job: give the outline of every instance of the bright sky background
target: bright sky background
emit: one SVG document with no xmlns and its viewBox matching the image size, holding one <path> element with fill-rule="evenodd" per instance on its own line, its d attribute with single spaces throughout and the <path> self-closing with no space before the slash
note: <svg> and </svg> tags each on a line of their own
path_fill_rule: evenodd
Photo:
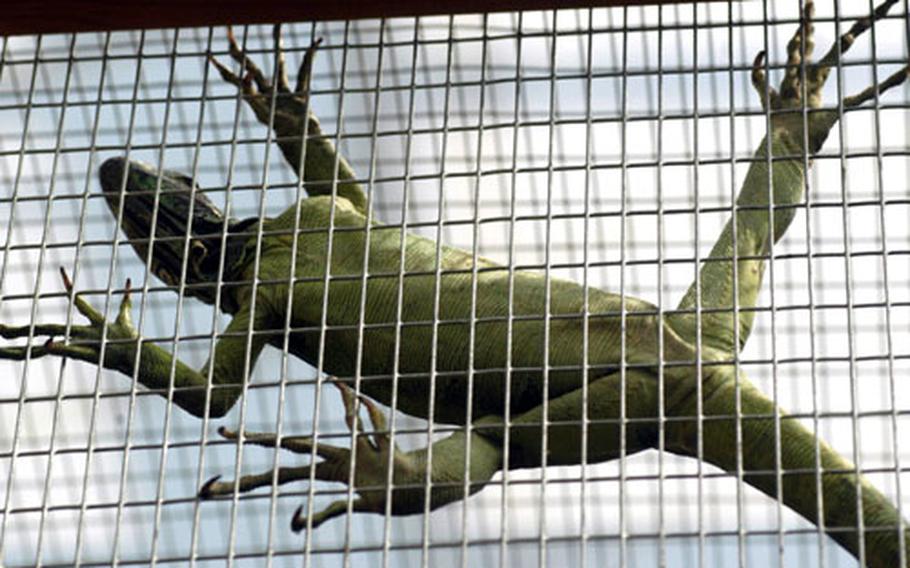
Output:
<svg viewBox="0 0 910 568">
<path fill-rule="evenodd" d="M 510 215 L 511 168 L 547 167 L 577 166 L 572 172 L 519 174 L 514 188 L 517 214 L 545 213 L 549 189 L 554 214 L 584 211 L 588 54 L 592 51 L 591 116 L 595 120 L 622 117 L 624 88 L 628 121 L 623 155 L 621 122 L 596 122 L 590 133 L 592 166 L 626 163 L 630 168 L 598 168 L 590 176 L 590 211 L 627 211 L 624 248 L 619 217 L 601 217 L 590 224 L 589 260 L 654 260 L 625 268 L 625 292 L 673 308 L 693 277 L 693 264 L 666 261 L 707 254 L 728 213 L 700 215 L 697 244 L 692 212 L 666 215 L 659 238 L 656 210 L 694 207 L 728 206 L 748 167 L 728 160 L 748 157 L 762 137 L 765 117 L 739 114 L 758 111 L 747 68 L 767 37 L 771 63 L 779 65 L 798 16 L 796 1 L 769 4 L 766 15 L 781 24 L 762 27 L 762 2 L 734 6 L 729 29 L 728 5 L 674 7 L 628 9 L 629 34 L 623 58 L 623 10 L 570 11 L 490 15 L 485 25 L 479 16 L 455 17 L 450 38 L 449 18 L 424 18 L 416 26 L 411 18 L 385 22 L 381 63 L 378 21 L 319 24 L 314 34 L 326 38 L 317 60 L 314 106 L 326 132 L 336 132 L 341 107 L 343 136 L 371 133 L 375 117 L 379 135 L 344 139 L 340 148 L 364 178 L 375 154 L 376 178 L 446 172 L 448 177 L 374 184 L 371 192 L 380 220 L 401 223 L 404 188 L 408 190 L 407 222 L 436 222 L 441 188 L 444 220 L 471 220 L 476 203 L 479 219 Z M 231 550 L 256 567 L 267 550 L 282 552 L 274 564 L 299 564 L 306 543 L 313 566 L 336 566 L 346 545 L 354 565 L 373 566 L 380 562 L 388 533 L 390 566 L 420 563 L 422 542 L 433 543 L 426 561 L 435 565 L 496 565 L 505 536 L 507 566 L 540 564 L 540 534 L 544 527 L 547 564 L 578 565 L 584 547 L 589 564 L 620 566 L 620 507 L 623 511 L 627 566 L 690 566 L 698 564 L 700 540 L 689 535 L 703 530 L 704 566 L 733 566 L 738 556 L 737 530 L 766 533 L 743 538 L 748 565 L 777 566 L 777 531 L 815 528 L 752 489 L 745 489 L 743 518 L 737 518 L 735 479 L 710 466 L 651 451 L 625 460 L 625 475 L 635 478 L 619 486 L 619 463 L 549 469 L 544 492 L 538 470 L 511 472 L 506 497 L 498 485 L 422 519 L 360 515 L 332 521 L 305 539 L 287 529 L 293 511 L 306 500 L 306 484 L 284 486 L 271 518 L 268 490 L 255 499 L 200 504 L 193 496 L 203 481 L 218 473 L 232 478 L 238 454 L 234 445 L 200 446 L 221 425 L 275 431 L 280 389 L 256 388 L 224 419 L 205 424 L 156 397 L 107 396 L 131 390 L 125 377 L 79 363 L 48 359 L 0 365 L 0 499 L 13 514 L 0 519 L 8 564 L 55 563 L 184 558 L 193 552 L 216 561 Z M 103 62 L 105 34 L 41 37 L 40 64 L 35 66 L 36 37 L 9 38 L 0 85 L 0 221 L 8 240 L 0 266 L 0 322 L 62 321 L 68 314 L 56 268 L 65 265 L 95 305 L 115 311 L 119 296 L 105 294 L 131 277 L 135 287 L 156 286 L 128 246 L 110 247 L 118 229 L 98 193 L 97 168 L 106 157 L 125 155 L 196 175 L 201 187 L 233 188 L 233 216 L 276 215 L 295 202 L 294 178 L 275 148 L 262 144 L 266 132 L 205 61 L 205 50 L 225 51 L 224 29 L 113 33 Z M 747 375 L 770 395 L 776 379 L 780 406 L 792 412 L 848 412 L 817 421 L 822 438 L 866 468 L 895 468 L 893 422 L 888 414 L 853 420 L 848 413 L 910 410 L 910 253 L 910 217 L 908 111 L 895 108 L 852 113 L 830 137 L 814 167 L 808 201 L 816 205 L 852 202 L 846 219 L 838 206 L 801 211 L 774 254 L 798 256 L 775 261 L 766 278 L 761 305 L 776 308 L 759 316 L 744 361 L 777 359 L 779 364 L 744 365 Z M 204 335 L 228 322 L 206 305 L 161 290 L 135 297 L 134 317 L 146 337 Z M 879 78 L 892 73 L 907 57 L 907 22 L 894 18 L 875 27 Z M 284 390 L 281 432 L 304 434 L 314 429 L 314 387 L 299 383 Z M 584 261 L 582 219 L 551 223 L 551 264 Z M 313 379 L 315 370 L 297 361 L 268 349 L 256 367 L 253 382 Z M 546 223 L 526 221 L 514 229 L 518 264 L 545 262 Z M 810 533 L 784 537 L 786 566 L 819 566 L 817 537 Z M 509 224 L 480 224 L 478 252 L 503 262 L 508 261 Z M 316 426 L 322 432 L 344 433 L 341 406 L 334 389 L 326 389 Z M 284 26 L 292 70 L 314 32 L 311 25 Z M 246 447 L 240 468 L 250 474 L 273 466 L 273 451 Z M 178 345 L 181 359 L 199 367 L 209 351 L 208 340 L 185 340 Z M 859 65 L 844 71 L 847 95 L 872 84 L 872 66 Z M 445 243 L 471 248 L 475 225 L 467 222 L 443 229 Z M 590 284 L 619 292 L 620 268 L 590 269 Z M 834 542 L 824 538 L 826 567 L 857 565 Z M 270 50 L 270 28 L 249 28 L 251 49 Z M 869 61 L 872 34 L 865 34 L 846 60 Z M 847 353 L 868 361 L 812 365 L 804 360 Z M 868 477 L 894 499 L 896 476 L 886 471 Z M 881 98 L 882 105 L 907 106 L 910 90 L 901 87 Z M 848 2 L 840 15 L 846 22 L 870 11 L 866 2 Z M 836 37 L 832 21 L 817 25 L 819 52 Z M 444 157 L 442 132 L 404 137 L 412 113 L 414 130 L 449 128 Z M 910 447 L 899 438 L 897 459 L 906 468 Z M 421 427 L 424 423 L 398 414 L 397 427 Z M 910 477 L 903 475 L 904 508 L 910 507 Z M 824 99 L 836 101 L 837 79 L 832 76 Z M 306 457 L 280 454 L 281 464 L 302 464 Z M 516 128 L 516 67 L 520 72 L 517 121 L 535 125 Z M 817 18 L 832 18 L 832 6 L 821 1 Z M 445 62 L 452 58 L 447 114 Z M 556 25 L 555 85 L 549 78 Z M 550 130 L 551 107 L 554 120 L 582 120 Z M 843 249 L 868 253 L 844 263 Z M 552 274 L 581 279 L 579 268 Z M 848 323 L 848 280 L 855 309 Z M 339 497 L 317 496 L 317 509 Z M 426 440 L 402 439 L 402 446 L 415 447 Z M 832 255 L 805 261 L 806 251 Z M 867 155 L 839 160 L 840 151 Z M 208 194 L 224 205 L 224 190 Z M 435 239 L 436 227 L 416 229 Z M 688 164 L 653 166 L 657 159 Z M 896 427 L 906 438 L 906 417 Z M 862 444 L 854 454 L 854 428 Z M 658 474 L 687 477 L 657 481 Z M 377 72 L 383 92 L 376 101 Z M 892 304 L 888 328 L 885 299 Z"/>
</svg>

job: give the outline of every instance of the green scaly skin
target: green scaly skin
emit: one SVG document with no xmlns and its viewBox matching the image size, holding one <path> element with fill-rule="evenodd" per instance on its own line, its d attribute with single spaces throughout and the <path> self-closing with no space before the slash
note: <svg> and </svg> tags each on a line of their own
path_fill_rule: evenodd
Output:
<svg viewBox="0 0 910 568">
<path fill-rule="evenodd" d="M 660 319 L 652 303 L 588 289 L 588 353 L 582 354 L 584 289 L 573 281 L 550 280 L 550 344 L 543 349 L 546 279 L 537 273 L 515 272 L 511 359 L 505 354 L 509 269 L 478 258 L 474 344 L 469 341 L 474 258 L 466 251 L 445 247 L 437 258 L 435 242 L 374 223 L 370 228 L 366 312 L 360 314 L 368 200 L 351 169 L 322 134 L 306 100 L 313 50 L 308 51 L 295 91 L 289 90 L 276 27 L 277 82 L 273 85 L 229 36 L 231 56 L 245 69 L 242 79 L 213 59 L 224 79 L 238 86 L 259 120 L 275 129 L 278 144 L 291 167 L 301 176 L 311 197 L 277 218 L 264 220 L 258 274 L 254 274 L 255 240 L 250 238 L 224 280 L 286 282 L 294 274 L 291 352 L 312 363 L 318 361 L 329 226 L 334 226 L 323 370 L 336 376 L 352 431 L 362 432 L 357 402 L 366 407 L 375 431 L 356 437 L 357 468 L 349 480 L 351 450 L 314 442 L 309 438 L 220 430 L 224 437 L 321 456 L 319 463 L 229 481 L 211 480 L 199 493 L 205 498 L 309 478 L 353 484 L 359 496 L 350 504 L 342 500 L 313 515 L 295 514 L 293 529 L 312 528 L 349 510 L 385 513 L 389 494 L 392 515 L 424 511 L 430 481 L 430 509 L 466 498 L 464 457 L 469 457 L 468 493 L 478 491 L 501 469 L 582 463 L 583 420 L 587 419 L 587 464 L 613 459 L 659 446 L 660 376 L 663 380 L 664 448 L 680 455 L 699 457 L 699 406 L 702 414 L 700 458 L 734 473 L 741 458 L 745 481 L 818 523 L 816 458 L 820 462 L 824 526 L 833 538 L 859 558 L 857 491 L 861 487 L 864 555 L 869 567 L 899 566 L 901 520 L 893 504 L 855 473 L 855 467 L 794 420 L 789 419 L 731 365 L 753 326 L 754 311 L 734 311 L 755 306 L 771 241 L 781 239 L 803 198 L 806 161 L 820 149 L 840 113 L 819 110 L 821 88 L 841 53 L 896 2 L 889 0 L 876 9 L 874 17 L 859 21 L 818 64 L 801 64 L 812 52 L 812 3 L 807 1 L 803 24 L 788 46 L 788 65 L 779 92 L 767 86 L 758 55 L 752 81 L 771 115 L 769 135 L 757 151 L 736 203 L 739 207 L 699 271 L 700 294 L 694 282 L 675 312 Z M 255 303 L 251 362 L 267 343 L 281 347 L 289 289 L 281 283 L 224 288 L 233 316 L 211 359 L 213 384 L 208 388 L 208 366 L 197 372 L 178 361 L 172 378 L 170 353 L 139 340 L 130 323 L 128 296 L 115 323 L 108 323 L 76 295 L 76 306 L 93 324 L 71 328 L 73 342 L 0 349 L 0 358 L 57 355 L 98 363 L 102 328 L 109 340 L 103 365 L 132 376 L 138 344 L 141 351 L 137 381 L 150 388 L 176 387 L 173 401 L 193 415 L 223 416 L 237 400 L 245 377 L 246 335 Z M 468 356 L 473 348 L 473 426 L 415 452 L 400 452 L 390 440 L 381 411 L 370 400 L 351 391 L 357 352 L 362 352 L 360 392 L 388 405 L 392 400 L 396 323 L 402 320 L 396 408 L 422 418 L 430 415 L 428 376 L 437 266 L 443 271 L 437 345 L 435 421 L 462 424 L 466 421 Z M 906 79 L 906 68 L 879 84 L 843 101 L 844 108 L 858 106 Z M 0 327 L 3 337 L 61 336 L 64 326 Z M 545 396 L 547 411 L 548 455 L 540 455 Z M 509 412 L 509 463 L 503 463 L 505 433 L 501 423 Z M 625 374 L 621 374 L 621 313 L 625 313 Z M 511 360 L 511 399 L 505 402 L 505 366 Z M 625 423 L 625 450 L 621 453 L 619 417 L 644 419 Z M 583 363 L 589 363 L 586 410 L 582 403 Z M 298 222 L 297 256 L 291 264 L 292 231 Z M 777 488 L 776 457 L 779 446 L 783 488 Z M 547 394 L 543 394 L 543 364 L 549 366 Z M 362 345 L 357 337 L 360 322 L 367 324 Z M 388 466 L 391 462 L 393 489 L 387 494 Z M 700 336 L 695 304 L 710 312 L 700 314 Z M 767 153 L 769 142 L 774 163 L 769 173 Z M 406 273 L 399 298 L 399 273 Z"/>
</svg>

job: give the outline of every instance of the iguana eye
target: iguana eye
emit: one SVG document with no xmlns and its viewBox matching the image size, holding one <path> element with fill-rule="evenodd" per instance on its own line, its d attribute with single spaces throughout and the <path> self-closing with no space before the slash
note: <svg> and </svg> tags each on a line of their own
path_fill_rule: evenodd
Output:
<svg viewBox="0 0 910 568">
<path fill-rule="evenodd" d="M 200 273 L 204 272 L 203 265 L 209 253 L 208 249 L 204 244 L 197 240 L 193 240 L 190 245 L 190 258 L 193 268 L 196 273 Z"/>
</svg>

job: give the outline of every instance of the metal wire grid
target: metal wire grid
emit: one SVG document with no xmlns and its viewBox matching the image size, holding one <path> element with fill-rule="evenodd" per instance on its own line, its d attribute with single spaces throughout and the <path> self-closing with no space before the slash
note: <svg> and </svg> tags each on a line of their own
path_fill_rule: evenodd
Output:
<svg viewBox="0 0 910 568">
<path fill-rule="evenodd" d="M 325 38 L 314 83 L 313 108 L 370 190 L 375 218 L 509 264 L 651 300 L 662 310 L 684 291 L 724 221 L 766 120 L 748 86 L 749 63 L 756 50 L 767 49 L 776 63 L 799 17 L 795 3 L 520 13 L 286 26 L 285 48 L 293 59 L 317 35 Z M 300 503 L 322 504 L 349 490 L 326 484 L 287 486 L 218 502 L 198 502 L 195 490 L 212 475 L 236 476 L 300 459 L 217 440 L 211 421 L 196 421 L 118 375 L 74 362 L 38 359 L 21 364 L 2 362 L 7 380 L 0 382 L 0 511 L 0 559 L 11 565 L 198 563 L 351 564 L 706 566 L 750 565 L 853 566 L 855 562 L 814 527 L 742 484 L 742 468 L 734 475 L 660 451 L 605 464 L 502 473 L 480 495 L 421 517 L 346 516 L 301 537 L 287 530 L 286 521 Z M 206 54 L 226 52 L 221 29 L 3 38 L 0 89 L 0 211 L 7 228 L 0 268 L 0 322 L 76 321 L 55 274 L 58 264 L 70 268 L 79 291 L 111 315 L 130 276 L 137 291 L 134 316 L 144 337 L 160 342 L 197 367 L 225 323 L 222 315 L 149 278 L 145 259 L 136 258 L 100 198 L 95 170 L 103 159 L 118 154 L 193 174 L 236 217 L 276 215 L 303 195 L 293 174 L 274 155 L 270 137 L 206 63 Z M 906 444 L 901 443 L 910 402 L 899 380 L 910 368 L 910 288 L 907 90 L 880 100 L 876 109 L 847 115 L 815 163 L 808 197 L 787 237 L 773 248 L 754 337 L 738 363 L 768 394 L 854 461 L 869 479 L 899 504 L 906 493 Z M 320 395 L 317 370 L 274 351 L 260 358 L 243 400 L 221 423 L 253 430 L 308 433 L 343 444 L 349 439 L 335 394 Z M 826 94 L 828 102 L 907 60 L 907 7 L 857 45 Z M 453 429 L 393 413 L 390 423 L 395 440 L 417 448 Z M 834 39 L 834 26 L 868 13 L 872 5 L 862 2 L 818 7 L 818 44 Z M 269 29 L 243 29 L 244 46 L 260 61 L 273 61 Z"/>
</svg>

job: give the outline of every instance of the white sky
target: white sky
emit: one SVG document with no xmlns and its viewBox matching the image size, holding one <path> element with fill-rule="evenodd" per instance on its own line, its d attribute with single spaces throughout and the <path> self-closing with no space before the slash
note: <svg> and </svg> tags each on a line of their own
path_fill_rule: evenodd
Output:
<svg viewBox="0 0 910 568">
<path fill-rule="evenodd" d="M 3 260 L 0 322 L 25 324 L 31 319 L 33 293 L 59 294 L 58 264 L 75 270 L 80 291 L 120 287 L 128 276 L 142 287 L 145 270 L 130 249 L 71 243 L 112 239 L 117 230 L 101 198 L 62 198 L 47 209 L 46 196 L 97 196 L 96 166 L 132 145 L 131 157 L 198 174 L 202 187 L 261 185 L 266 146 L 256 141 L 237 145 L 232 175 L 230 169 L 236 100 L 204 60 L 208 29 L 180 31 L 175 60 L 172 31 L 146 33 L 143 64 L 137 76 L 138 33 L 113 33 L 104 77 L 103 104 L 97 104 L 105 35 L 78 35 L 71 68 L 66 61 L 72 36 L 43 37 L 41 55 L 57 61 L 6 66 L 0 81 L 0 197 L 19 196 L 16 205 L 0 203 L 10 245 Z M 294 509 L 305 500 L 305 484 L 283 487 L 269 535 L 269 499 L 200 504 L 192 498 L 201 482 L 218 473 L 232 478 L 237 455 L 233 446 L 206 447 L 199 462 L 202 423 L 156 397 L 53 400 L 59 394 L 125 392 L 131 385 L 120 375 L 79 363 L 45 359 L 23 364 L 1 362 L 0 401 L 25 395 L 27 403 L 0 402 L 0 455 L 16 451 L 12 482 L 5 483 L 11 460 L 0 456 L 0 498 L 18 512 L 5 518 L 7 563 L 47 562 L 70 562 L 80 539 L 82 561 L 137 560 L 203 555 L 248 554 L 302 550 L 305 540 L 286 529 Z M 907 109 L 893 109 L 874 112 L 853 113 L 844 121 L 845 153 L 872 152 L 872 157 L 818 160 L 811 179 L 810 203 L 852 202 L 846 224 L 839 206 L 801 211 L 774 254 L 836 253 L 812 262 L 810 281 L 806 259 L 777 260 L 764 285 L 763 306 L 835 305 L 814 310 L 814 329 L 806 309 L 786 309 L 760 315 L 743 360 L 777 358 L 782 363 L 746 366 L 748 376 L 770 394 L 776 378 L 781 407 L 793 412 L 812 412 L 815 386 L 819 412 L 908 410 L 910 393 L 901 380 L 910 368 L 910 243 L 907 156 L 874 157 L 877 138 L 883 152 L 908 152 Z M 705 532 L 705 566 L 732 566 L 737 553 L 736 480 L 709 476 L 699 485 L 696 475 L 720 472 L 692 461 L 647 451 L 624 462 L 627 476 L 689 475 L 660 483 L 645 478 L 618 485 L 619 463 L 588 466 L 584 505 L 580 500 L 581 467 L 550 468 L 545 494 L 538 482 L 509 486 L 505 503 L 498 485 L 429 517 L 430 563 L 445 566 L 461 562 L 464 542 L 470 566 L 496 564 L 504 534 L 511 540 L 505 561 L 514 566 L 539 563 L 540 516 L 545 514 L 546 560 L 553 565 L 578 565 L 583 531 L 588 562 L 619 566 L 619 510 L 624 507 L 627 566 L 654 566 L 660 554 L 668 566 L 692 566 L 699 561 L 699 539 L 654 535 Z M 691 7 L 629 9 L 628 27 L 683 24 L 680 30 L 628 34 L 627 112 L 652 119 L 627 123 L 626 164 L 678 161 L 729 159 L 731 112 L 758 111 L 746 68 L 763 43 L 761 2 L 734 7 L 731 38 L 725 4 L 698 8 L 697 50 Z M 474 170 L 478 153 L 484 173 L 513 167 L 513 134 L 514 102 L 518 16 L 491 15 L 484 67 L 481 17 L 456 17 L 453 36 L 475 40 L 448 44 L 447 18 L 421 19 L 415 67 L 414 129 L 450 127 L 445 157 L 440 133 L 414 137 L 410 167 L 413 176 L 446 170 L 444 219 L 471 219 L 477 194 L 479 219 L 509 215 L 510 176 L 490 173 L 477 177 L 451 175 Z M 585 118 L 588 40 L 592 39 L 594 83 L 591 104 L 594 119 L 622 116 L 622 10 L 596 10 L 590 37 L 587 12 L 560 11 L 557 20 L 555 119 Z M 747 166 L 718 165 L 646 167 L 595 170 L 590 187 L 592 211 L 654 211 L 659 190 L 664 209 L 701 206 L 728 206 Z M 370 46 L 350 49 L 342 74 L 343 23 L 318 25 L 326 46 L 317 59 L 314 105 L 326 131 L 335 131 L 340 98 L 330 93 L 344 76 L 343 133 L 369 133 L 374 115 L 378 29 L 376 21 L 351 24 L 346 42 Z M 609 216 L 591 224 L 589 258 L 593 260 L 692 258 L 695 220 L 689 213 L 666 216 L 659 241 L 655 214 L 628 215 L 622 250 L 619 221 Z M 378 101 L 378 131 L 387 133 L 408 127 L 414 21 L 403 18 L 386 23 L 381 73 L 383 92 Z M 520 122 L 550 120 L 550 38 L 536 33 L 553 29 L 552 14 L 534 12 L 522 18 Z M 863 445 L 853 454 L 854 422 L 849 418 L 819 420 L 821 437 L 866 468 L 895 468 L 891 418 L 862 418 L 858 431 Z M 161 336 L 180 335 L 211 333 L 212 308 L 165 292 L 133 303 L 145 337 Z M 546 167 L 551 145 L 554 166 L 585 164 L 585 125 L 542 126 L 518 129 L 517 167 Z M 777 565 L 778 513 L 784 530 L 814 528 L 757 492 L 747 488 L 742 529 L 772 534 L 745 538 L 747 565 Z M 359 515 L 325 524 L 311 535 L 310 550 L 373 549 L 351 555 L 353 564 L 369 566 L 383 558 L 384 520 L 380 516 Z M 545 173 L 518 175 L 516 195 L 518 214 L 544 213 L 549 190 L 554 213 L 583 211 L 585 174 L 580 170 L 547 178 Z M 693 277 L 691 263 L 650 264 L 626 268 L 626 292 L 672 308 Z M 207 439 L 223 424 L 275 431 L 279 391 L 255 388 L 226 418 L 207 424 Z M 907 22 L 888 20 L 875 29 L 880 77 L 887 76 L 907 57 Z M 420 563 L 425 521 L 420 516 L 390 521 L 390 544 L 418 548 L 390 551 L 390 565 Z M 304 434 L 313 428 L 313 388 L 296 385 L 285 392 L 282 432 Z M 234 190 L 235 216 L 256 216 L 262 196 L 269 216 L 293 204 L 294 189 Z M 582 221 L 552 223 L 551 263 L 582 262 Z M 409 184 L 407 221 L 435 221 L 438 209 L 438 178 Z M 619 124 L 601 121 L 592 131 L 592 165 L 618 164 L 622 158 Z M 796 1 L 767 6 L 769 18 L 792 22 L 768 27 L 770 61 L 780 65 L 785 43 L 795 28 Z M 377 178 L 404 173 L 405 137 L 386 134 L 376 143 Z M 518 263 L 544 262 L 545 223 L 524 221 L 516 230 Z M 746 158 L 762 138 L 763 116 L 733 118 L 732 156 Z M 817 537 L 810 534 L 785 537 L 786 565 L 818 566 Z M 373 186 L 378 217 L 387 222 L 401 222 L 401 181 Z M 480 254 L 507 261 L 509 225 L 491 222 L 479 229 Z M 854 252 L 889 250 L 887 263 L 879 253 L 855 258 L 850 264 L 853 304 L 892 303 L 890 331 L 882 307 L 857 307 L 848 326 L 844 243 Z M 851 402 L 851 369 L 839 363 L 787 363 L 788 358 L 842 356 L 849 350 L 878 359 L 855 365 L 857 399 Z M 345 430 L 337 394 L 327 389 L 317 426 L 322 433 Z M 363 176 L 370 172 L 371 139 L 345 139 L 341 149 Z M 705 256 L 727 215 L 719 212 L 698 218 L 698 253 Z M 310 25 L 285 26 L 292 69 L 309 41 Z M 282 355 L 271 349 L 259 360 L 253 382 L 281 377 Z M 35 307 L 36 321 L 63 321 L 67 307 L 61 297 L 48 297 Z M 24 63 L 35 56 L 36 38 L 11 38 L 6 59 Z M 272 466 L 273 452 L 249 448 L 243 451 L 242 470 L 250 473 Z M 291 183 L 293 178 L 274 147 L 269 153 L 268 184 Z M 845 71 L 845 93 L 871 84 L 871 66 L 861 65 Z M 207 356 L 207 341 L 180 342 L 180 357 L 197 367 Z M 466 224 L 446 227 L 445 243 L 470 248 L 474 227 Z M 242 108 L 237 137 L 242 140 L 265 137 L 250 111 Z M 590 270 L 590 283 L 618 292 L 619 268 Z M 855 566 L 853 559 L 825 539 L 826 566 Z M 847 61 L 868 61 L 872 54 L 869 33 L 852 50 Z M 817 25 L 818 50 L 826 50 L 836 33 L 831 22 Z M 452 83 L 449 115 L 444 115 L 446 59 L 452 45 Z M 286 378 L 298 380 L 315 376 L 307 365 L 290 359 Z M 252 47 L 270 48 L 269 28 L 250 28 Z M 871 481 L 893 498 L 896 488 L 893 474 L 877 474 Z M 909 90 L 900 88 L 882 98 L 883 105 L 907 105 Z M 312 565 L 335 566 L 341 555 L 314 551 Z M 844 20 L 869 11 L 865 1 L 842 7 Z M 835 159 L 843 145 L 835 131 L 822 152 Z M 484 91 L 483 136 L 477 135 L 482 77 L 488 84 Z M 509 473 L 510 481 L 540 479 L 540 470 Z M 224 30 L 216 29 L 212 49 L 225 50 Z M 910 447 L 898 439 L 900 465 L 908 463 Z M 398 415 L 398 427 L 420 427 L 422 422 Z M 303 463 L 305 458 L 282 453 L 281 464 Z M 833 76 L 825 100 L 833 104 L 838 90 Z M 276 564 L 299 564 L 300 555 L 277 558 Z M 821 3 L 818 19 L 831 18 L 831 6 Z M 24 112 L 34 74 L 33 110 Z M 697 109 L 700 120 L 671 118 Z M 41 515 L 42 506 L 76 505 Z M 658 146 L 658 107 L 665 114 Z M 317 509 L 338 496 L 317 497 Z M 116 509 L 125 500 L 149 504 Z M 155 497 L 171 500 L 156 512 Z M 896 361 L 889 372 L 889 339 Z M 23 129 L 27 155 L 19 159 Z M 581 278 L 579 270 L 553 273 Z M 881 212 L 880 200 L 897 200 Z"/>
</svg>

